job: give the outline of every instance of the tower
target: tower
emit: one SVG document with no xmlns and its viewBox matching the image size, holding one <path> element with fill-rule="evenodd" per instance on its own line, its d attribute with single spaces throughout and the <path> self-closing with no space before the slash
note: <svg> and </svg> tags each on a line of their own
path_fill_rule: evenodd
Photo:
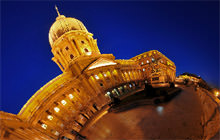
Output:
<svg viewBox="0 0 220 140">
<path fill-rule="evenodd" d="M 68 70 L 74 60 L 76 60 L 80 57 L 89 56 L 96 56 L 100 54 L 100 52 L 97 46 L 97 41 L 92 38 L 93 34 L 88 32 L 86 28 L 81 21 L 71 17 L 65 17 L 64 15 L 60 15 L 59 10 L 58 12 L 57 6 L 56 8 L 58 15 L 55 22 L 54 22 L 49 31 L 49 42 L 52 49 L 51 50 L 54 56 L 52 59 L 60 68 L 63 72 Z"/>
</svg>

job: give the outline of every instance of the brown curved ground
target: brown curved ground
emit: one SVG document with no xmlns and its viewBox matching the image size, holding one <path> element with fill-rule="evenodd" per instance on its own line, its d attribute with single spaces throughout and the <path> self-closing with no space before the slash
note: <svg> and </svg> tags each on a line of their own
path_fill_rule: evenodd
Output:
<svg viewBox="0 0 220 140">
<path fill-rule="evenodd" d="M 90 140 L 117 139 L 201 139 L 203 135 L 203 128 L 201 123 L 202 109 L 198 93 L 195 92 L 194 88 L 188 87 L 182 87 L 183 91 L 171 100 L 171 101 L 157 105 L 146 105 L 137 107 L 123 112 L 117 113 L 109 113 L 103 117 L 90 128 L 82 133 Z"/>
</svg>

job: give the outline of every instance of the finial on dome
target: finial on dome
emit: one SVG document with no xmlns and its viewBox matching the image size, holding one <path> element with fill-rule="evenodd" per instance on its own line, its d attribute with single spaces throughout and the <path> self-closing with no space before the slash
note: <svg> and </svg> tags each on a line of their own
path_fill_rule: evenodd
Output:
<svg viewBox="0 0 220 140">
<path fill-rule="evenodd" d="M 55 4 L 55 8 L 57 12 L 59 18 L 60 14 L 56 5 Z"/>
</svg>

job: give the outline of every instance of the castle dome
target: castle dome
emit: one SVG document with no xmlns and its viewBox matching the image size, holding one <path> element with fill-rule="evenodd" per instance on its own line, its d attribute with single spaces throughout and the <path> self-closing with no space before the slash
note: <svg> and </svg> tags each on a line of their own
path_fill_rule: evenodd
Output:
<svg viewBox="0 0 220 140">
<path fill-rule="evenodd" d="M 57 16 L 56 20 L 52 25 L 49 31 L 49 42 L 52 48 L 53 43 L 61 36 L 66 33 L 70 31 L 77 30 L 85 31 L 88 32 L 86 28 L 81 21 L 78 20 L 74 18 L 70 17 L 65 17 L 64 15 L 60 15 L 57 9 L 58 17 Z"/>
</svg>

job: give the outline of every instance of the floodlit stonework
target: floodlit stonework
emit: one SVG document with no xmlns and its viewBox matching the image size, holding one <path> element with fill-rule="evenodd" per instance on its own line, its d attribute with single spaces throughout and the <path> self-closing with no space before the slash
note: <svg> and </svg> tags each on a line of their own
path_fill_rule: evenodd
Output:
<svg viewBox="0 0 220 140">
<path fill-rule="evenodd" d="M 49 41 L 51 46 L 51 50 L 54 56 L 52 59 L 59 67 L 63 73 L 52 80 L 42 87 L 30 98 L 17 115 L 1 112 L 1 135 L 1 139 L 37 139 L 75 139 L 75 137 L 91 119 L 95 116 L 104 108 L 114 101 L 116 98 L 121 99 L 144 89 L 146 84 L 154 86 L 170 86 L 175 80 L 175 76 L 176 68 L 174 63 L 158 51 L 154 50 L 144 53 L 127 60 L 115 60 L 115 57 L 111 54 L 101 54 L 97 45 L 97 41 L 93 38 L 93 34 L 88 32 L 83 23 L 76 19 L 62 15 L 61 16 L 58 11 L 58 16 L 49 31 Z"/>
</svg>

